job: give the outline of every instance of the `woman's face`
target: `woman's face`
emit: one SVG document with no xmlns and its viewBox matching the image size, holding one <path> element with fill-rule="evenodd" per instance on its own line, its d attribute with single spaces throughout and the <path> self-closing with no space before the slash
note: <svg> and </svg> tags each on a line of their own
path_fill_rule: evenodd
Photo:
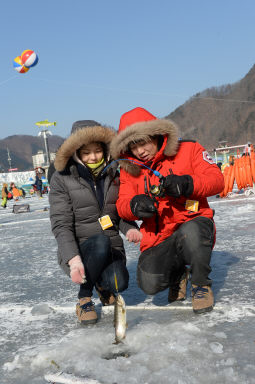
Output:
<svg viewBox="0 0 255 384">
<path fill-rule="evenodd" d="M 104 155 L 103 150 L 103 149 L 100 143 L 99 143 L 94 142 L 87 145 L 82 146 L 80 150 L 79 151 L 79 157 L 83 163 L 84 164 L 95 164 L 101 161 Z"/>
<path fill-rule="evenodd" d="M 133 155 L 138 159 L 144 162 L 146 162 L 152 160 L 158 151 L 157 140 L 157 138 L 151 138 L 151 141 L 140 141 L 136 143 L 132 143 L 128 145 Z"/>
</svg>

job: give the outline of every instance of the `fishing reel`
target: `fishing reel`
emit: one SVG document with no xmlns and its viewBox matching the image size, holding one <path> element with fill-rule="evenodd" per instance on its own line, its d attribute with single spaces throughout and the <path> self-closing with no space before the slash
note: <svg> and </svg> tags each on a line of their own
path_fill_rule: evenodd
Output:
<svg viewBox="0 0 255 384">
<path fill-rule="evenodd" d="M 160 183 L 157 185 L 149 185 L 149 193 L 154 197 L 164 197 L 165 195 L 165 190 L 163 185 L 164 183 L 164 179 L 166 179 L 162 176 L 161 178 L 160 176 Z"/>
</svg>

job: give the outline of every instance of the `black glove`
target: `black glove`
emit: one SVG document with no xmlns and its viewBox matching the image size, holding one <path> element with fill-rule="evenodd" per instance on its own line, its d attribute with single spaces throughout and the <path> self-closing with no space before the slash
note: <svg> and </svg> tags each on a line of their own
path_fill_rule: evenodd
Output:
<svg viewBox="0 0 255 384">
<path fill-rule="evenodd" d="M 131 210 L 134 215 L 140 219 L 143 218 L 149 218 L 153 216 L 157 211 L 156 207 L 154 206 L 154 202 L 152 198 L 147 195 L 143 194 L 141 194 L 133 197 L 130 203 Z"/>
<path fill-rule="evenodd" d="M 191 176 L 190 175 L 186 175 L 180 176 L 173 174 L 166 176 L 163 181 L 163 187 L 165 191 L 166 194 L 173 197 L 178 198 L 181 196 L 189 197 L 193 192 L 194 188 L 193 184 L 193 180 Z"/>
</svg>

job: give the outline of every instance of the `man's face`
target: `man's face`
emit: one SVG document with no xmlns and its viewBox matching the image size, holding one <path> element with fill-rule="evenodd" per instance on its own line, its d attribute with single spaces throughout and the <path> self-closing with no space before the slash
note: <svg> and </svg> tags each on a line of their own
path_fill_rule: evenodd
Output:
<svg viewBox="0 0 255 384">
<path fill-rule="evenodd" d="M 129 146 L 130 150 L 135 157 L 140 160 L 144 162 L 146 162 L 152 160 L 158 151 L 157 140 L 157 138 L 151 138 L 151 140 L 147 142 L 145 141 L 140 141 L 136 143 L 131 143 Z"/>
</svg>

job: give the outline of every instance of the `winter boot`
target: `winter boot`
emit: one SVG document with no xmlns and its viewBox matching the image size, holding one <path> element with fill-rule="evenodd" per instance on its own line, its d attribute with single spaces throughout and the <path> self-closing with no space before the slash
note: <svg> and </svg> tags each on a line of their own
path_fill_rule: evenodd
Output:
<svg viewBox="0 0 255 384">
<path fill-rule="evenodd" d="M 114 305 L 115 301 L 115 295 L 112 293 L 106 290 L 105 290 L 98 286 L 96 286 L 96 291 L 103 306 L 105 306 Z"/>
<path fill-rule="evenodd" d="M 187 268 L 185 268 L 185 272 L 184 273 L 181 277 L 179 281 L 172 285 L 170 285 L 169 289 L 168 298 L 168 302 L 171 303 L 175 301 L 184 301 L 186 298 L 186 293 L 187 285 L 189 277 L 189 272 Z"/>
<path fill-rule="evenodd" d="M 93 324 L 97 322 L 97 314 L 94 307 L 94 303 L 91 301 L 91 297 L 84 297 L 79 300 L 79 303 L 76 304 L 76 314 L 78 318 L 79 321 L 82 325 Z"/>
<path fill-rule="evenodd" d="M 194 313 L 200 314 L 206 312 L 212 311 L 214 303 L 214 298 L 212 290 L 210 286 L 201 286 L 193 285 L 192 283 L 192 304 Z"/>
</svg>

